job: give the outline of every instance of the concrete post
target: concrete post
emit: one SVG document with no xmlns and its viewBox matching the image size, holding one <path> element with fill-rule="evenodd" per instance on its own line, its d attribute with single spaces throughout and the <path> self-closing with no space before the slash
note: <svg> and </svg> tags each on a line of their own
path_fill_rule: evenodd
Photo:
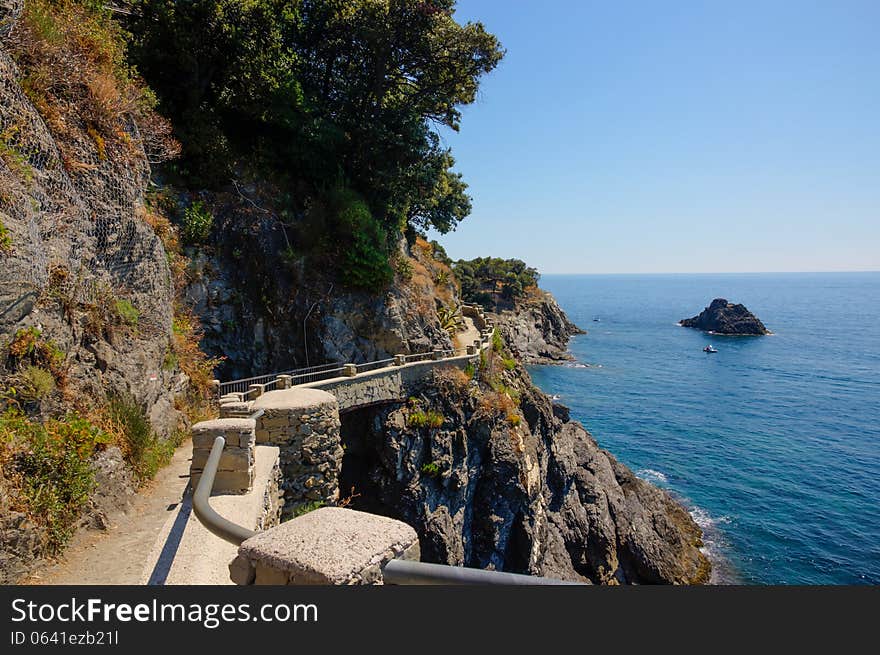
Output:
<svg viewBox="0 0 880 655">
<path fill-rule="evenodd" d="M 474 345 L 470 345 L 468 346 L 467 347 L 467 355 L 474 355 L 477 353 L 477 349 Z"/>
<path fill-rule="evenodd" d="M 343 376 L 350 377 L 355 377 L 357 374 L 357 364 L 345 364 L 343 368 Z"/>
<path fill-rule="evenodd" d="M 406 355 L 402 354 L 396 354 L 394 360 L 394 365 L 397 366 L 403 366 L 406 362 Z"/>
<path fill-rule="evenodd" d="M 478 352 L 481 348 L 483 343 L 483 339 L 478 339 L 474 341 L 474 347 Z"/>
<path fill-rule="evenodd" d="M 440 350 L 434 350 L 432 354 L 432 359 L 436 361 L 441 360 L 443 357 L 443 352 Z"/>
<path fill-rule="evenodd" d="M 277 378 L 276 389 L 287 389 L 291 388 L 292 384 L 292 376 L 288 375 L 279 375 Z"/>
<path fill-rule="evenodd" d="M 248 390 L 248 394 L 250 398 L 255 399 L 259 397 L 264 393 L 265 389 L 265 385 L 254 384 L 249 386 Z"/>
</svg>

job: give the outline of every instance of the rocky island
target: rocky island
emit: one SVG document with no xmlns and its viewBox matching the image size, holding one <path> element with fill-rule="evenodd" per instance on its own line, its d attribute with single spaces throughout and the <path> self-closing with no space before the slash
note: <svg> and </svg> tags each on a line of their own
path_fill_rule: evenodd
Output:
<svg viewBox="0 0 880 655">
<path fill-rule="evenodd" d="M 684 327 L 695 328 L 713 334 L 735 336 L 755 336 L 772 334 L 761 321 L 742 304 L 734 304 L 723 298 L 716 298 L 697 316 L 687 319 L 683 319 L 678 323 Z"/>
</svg>

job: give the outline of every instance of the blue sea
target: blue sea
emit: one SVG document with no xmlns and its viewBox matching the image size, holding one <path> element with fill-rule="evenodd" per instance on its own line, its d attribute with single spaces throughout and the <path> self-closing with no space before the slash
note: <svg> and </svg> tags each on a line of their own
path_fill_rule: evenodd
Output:
<svg viewBox="0 0 880 655">
<path fill-rule="evenodd" d="M 571 365 L 530 367 L 534 382 L 548 394 L 556 395 L 606 448 L 645 479 L 669 490 L 684 503 L 705 532 L 706 550 L 714 564 L 715 582 L 753 584 L 880 584 L 880 273 L 828 273 L 824 274 L 620 275 L 544 276 L 540 285 L 553 293 L 570 318 L 589 333 L 572 339 L 570 348 L 577 361 Z M 720 337 L 677 326 L 678 319 L 696 315 L 716 296 L 746 305 L 775 334 L 765 337 Z M 719 350 L 715 355 L 701 352 L 710 343 Z"/>
</svg>

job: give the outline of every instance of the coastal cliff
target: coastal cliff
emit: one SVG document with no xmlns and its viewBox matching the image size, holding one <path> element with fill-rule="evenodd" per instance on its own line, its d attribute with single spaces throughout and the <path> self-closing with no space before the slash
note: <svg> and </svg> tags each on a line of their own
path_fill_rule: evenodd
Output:
<svg viewBox="0 0 880 655">
<path fill-rule="evenodd" d="M 568 352 L 568 344 L 572 336 L 587 333 L 572 322 L 558 304 L 552 294 L 539 288 L 533 288 L 526 296 L 517 300 L 512 309 L 505 309 L 491 313 L 500 332 L 514 355 L 524 364 L 557 364 L 572 360 L 573 356 Z"/>
<path fill-rule="evenodd" d="M 684 327 L 694 328 L 714 334 L 734 336 L 755 336 L 772 334 L 761 321 L 743 305 L 731 303 L 723 298 L 716 298 L 697 316 L 681 320 L 679 324 Z"/>
<path fill-rule="evenodd" d="M 533 386 L 521 365 L 510 371 L 498 365 L 505 353 L 493 351 L 473 378 L 455 369 L 438 373 L 410 401 L 343 414 L 342 433 L 345 447 L 340 488 L 351 497 L 352 507 L 401 519 L 417 529 L 424 561 L 525 573 L 598 584 L 693 584 L 709 582 L 710 564 L 701 551 L 701 531 L 688 514 L 668 493 L 641 480 L 609 453 L 599 448 L 590 434 Z M 434 419 L 426 427 L 422 416 Z"/>
</svg>

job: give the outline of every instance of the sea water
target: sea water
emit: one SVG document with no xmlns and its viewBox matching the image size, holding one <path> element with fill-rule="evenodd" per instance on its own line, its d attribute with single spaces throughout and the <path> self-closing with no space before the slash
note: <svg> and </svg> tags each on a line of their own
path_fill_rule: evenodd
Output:
<svg viewBox="0 0 880 655">
<path fill-rule="evenodd" d="M 880 273 L 544 276 L 540 285 L 552 292 L 572 320 L 589 333 L 573 339 L 569 348 L 577 360 L 569 365 L 530 367 L 533 380 L 548 394 L 556 395 L 603 446 L 645 479 L 670 491 L 683 502 L 704 530 L 706 551 L 714 563 L 716 582 L 788 584 L 880 584 Z M 721 337 L 678 326 L 677 320 L 696 315 L 716 296 L 746 305 L 774 334 L 766 337 Z M 711 355 L 701 350 L 710 343 L 719 351 Z"/>
</svg>

